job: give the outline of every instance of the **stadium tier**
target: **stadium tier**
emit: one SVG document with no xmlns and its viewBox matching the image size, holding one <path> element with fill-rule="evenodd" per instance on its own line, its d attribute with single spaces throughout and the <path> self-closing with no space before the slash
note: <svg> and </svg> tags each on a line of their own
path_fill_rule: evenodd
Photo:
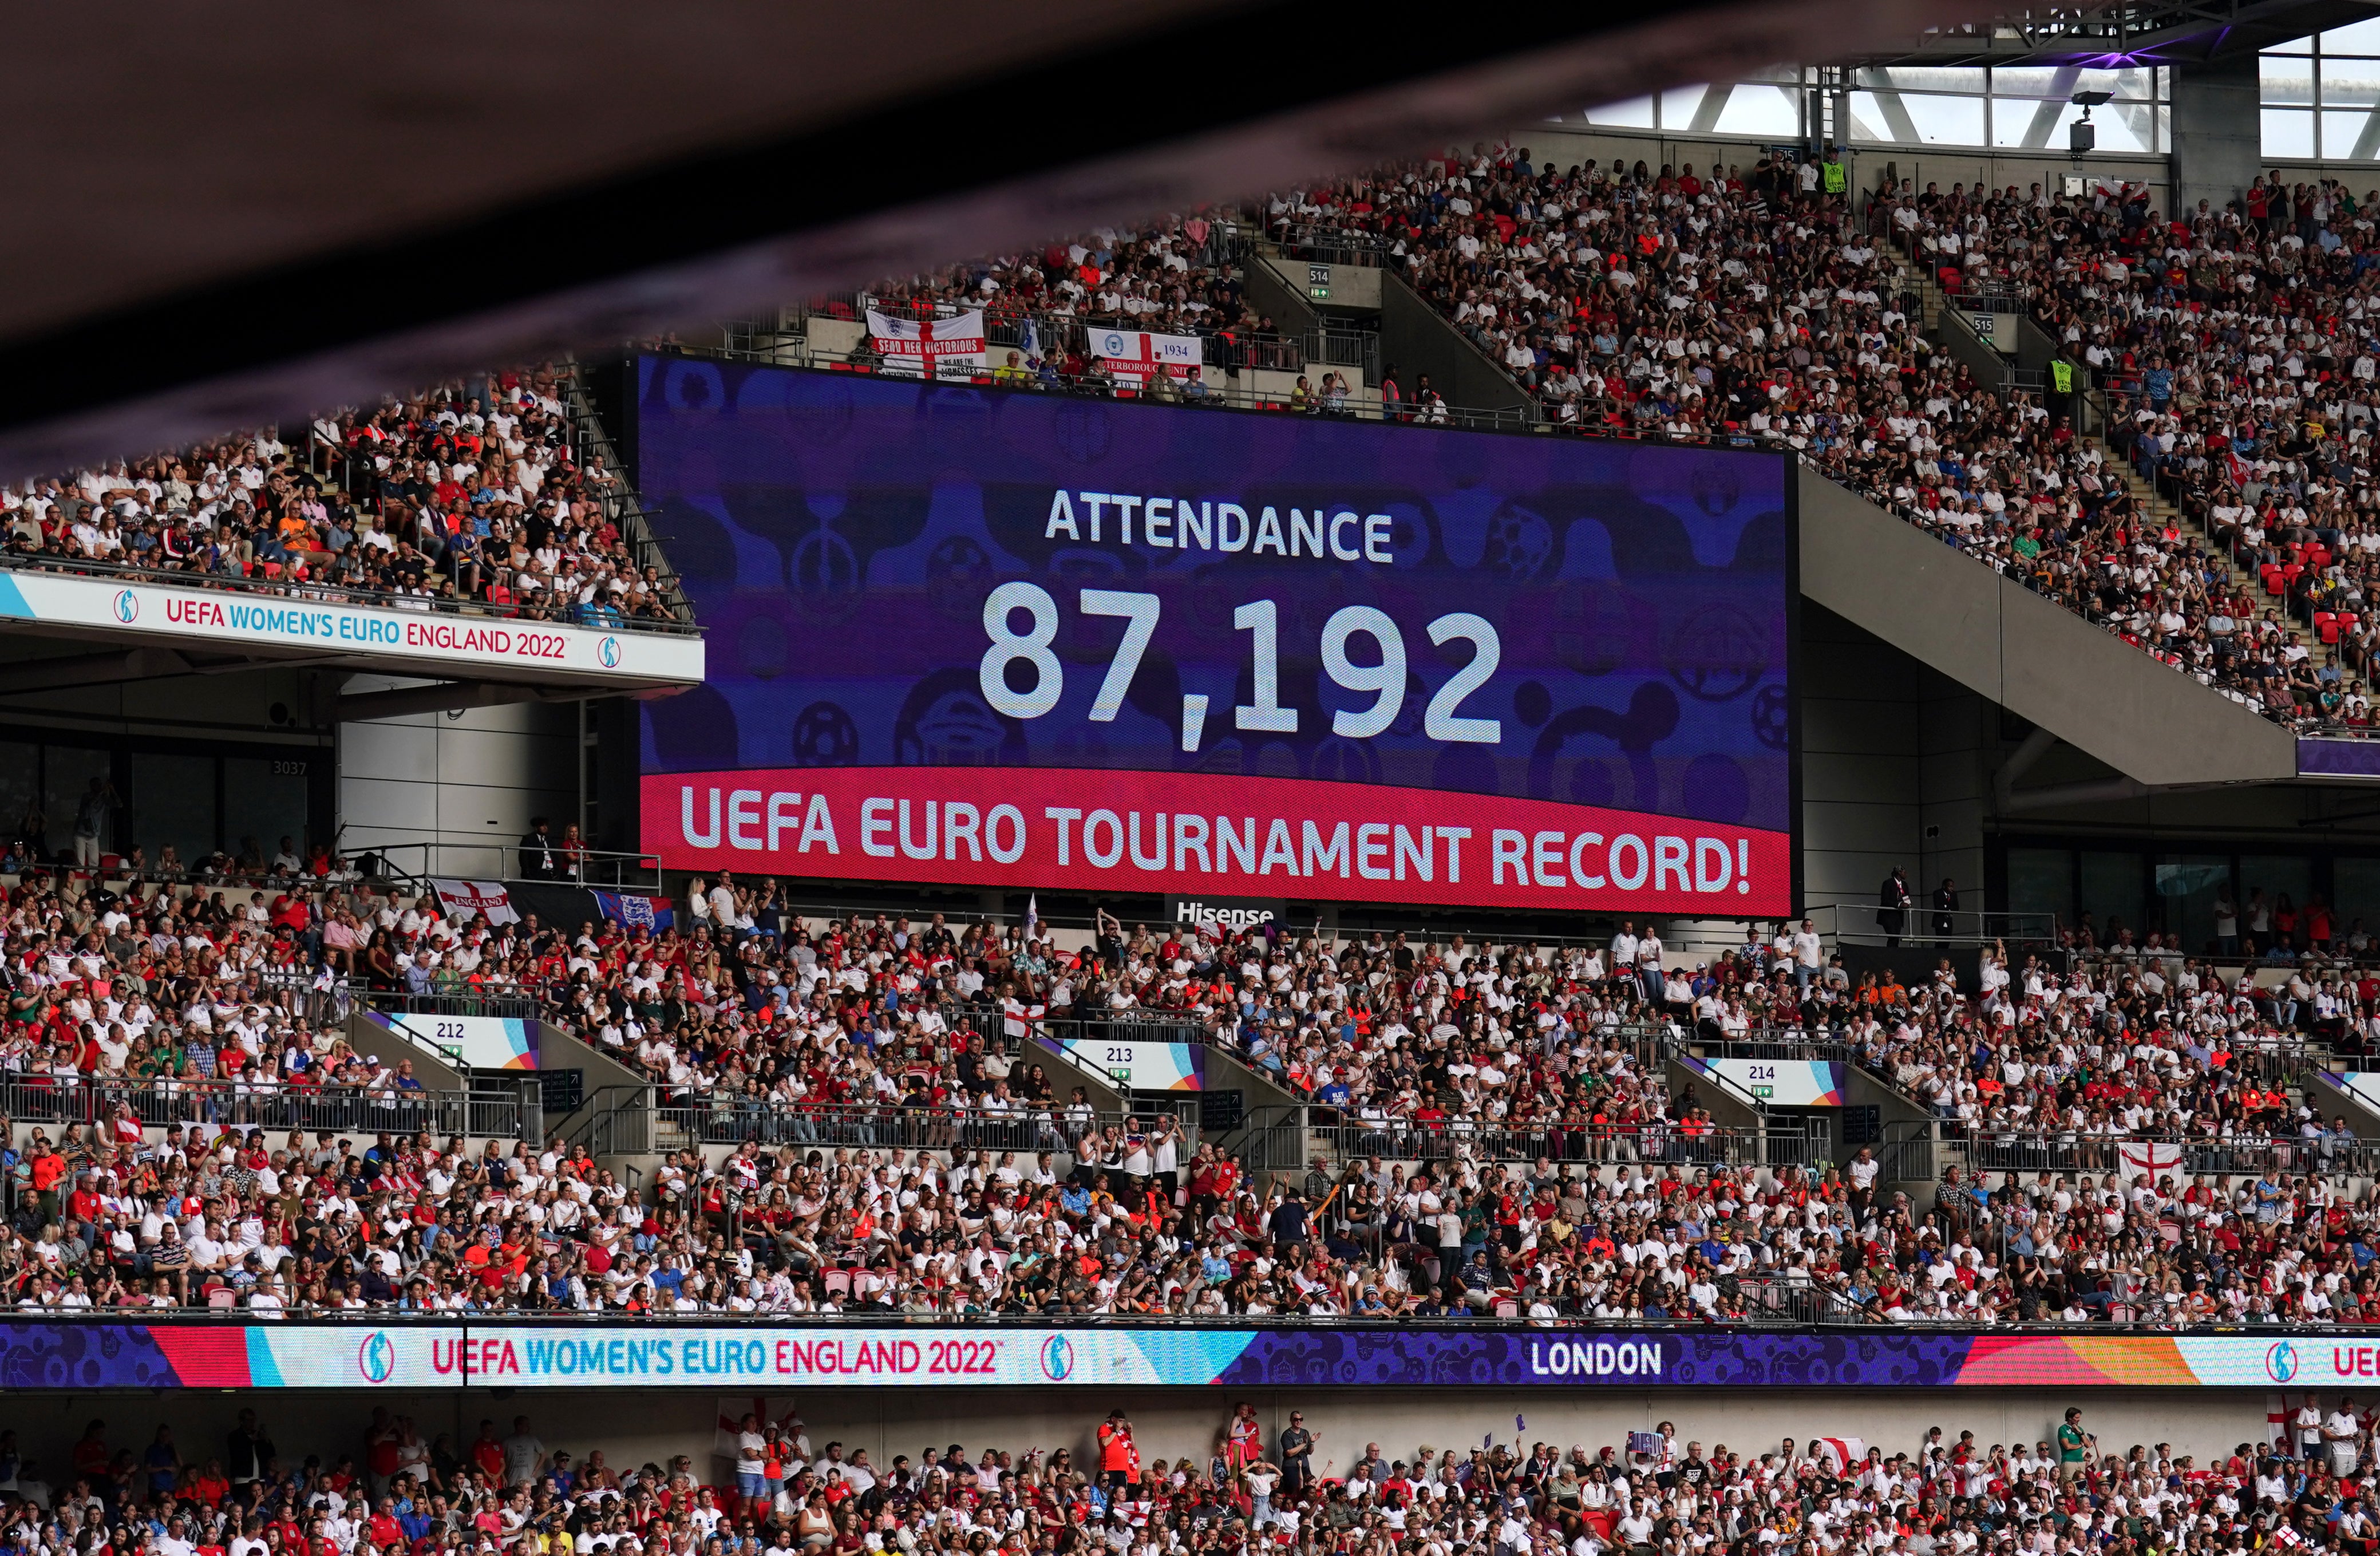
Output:
<svg viewBox="0 0 2380 1556">
<path fill-rule="evenodd" d="M 1201 82 L 1198 110 L 1145 106 L 1088 177 L 1024 156 L 860 156 L 737 108 L 747 72 L 833 118 L 832 18 L 805 55 L 732 48 L 749 18 L 666 18 L 636 134 L 680 161 L 521 211 L 479 112 L 472 226 L 374 238 L 385 175 L 342 181 L 359 225 L 267 286 L 188 292 L 110 373 L 15 374 L 0 541 L 0 1556 L 2380 1556 L 2380 755 L 2371 696 L 2380 637 L 2380 23 L 2346 0 L 2132 4 L 1903 23 L 1860 6 L 1808 34 L 1857 58 L 1775 67 L 1761 1 L 1698 14 L 1633 61 L 1645 94 L 1427 150 L 1476 115 L 1475 86 L 1415 93 L 1351 17 L 1185 13 L 1139 65 Z M 985 115 L 1116 91 L 1101 30 L 935 29 Z M 668 50 L 687 21 L 712 30 L 718 124 L 748 140 L 730 176 L 669 125 Z M 342 409 L 280 399 L 302 347 L 312 385 L 368 385 L 375 365 L 544 355 Z M 625 34 L 600 7 L 504 67 L 507 113 Z M 543 158 L 596 148 L 617 103 L 580 91 L 521 145 Z M 1276 118 L 1246 160 L 1237 79 L 1182 69 L 1232 32 Z M 1355 110 L 1304 109 L 1278 58 L 1362 62 Z M 286 26 L 246 29 L 300 93 L 351 75 Z M 20 78 L 76 81 L 89 114 L 28 121 L 121 134 L 119 77 L 42 68 Z M 326 279 L 362 262 L 419 283 L 345 318 Z M 180 447 L 24 479 L 32 458 L 87 458 L 104 425 Z M 359 102 L 414 115 L 401 30 Z M 801 165 L 850 186 L 808 201 L 756 172 Z M 1532 92 L 1582 66 L 1560 18 Z M 1469 81 L 1508 44 L 1446 43 Z M 1073 63 L 1005 90 L 1056 39 Z M 998 161 L 998 202 L 949 199 Z M 602 298 L 610 340 L 567 338 Z"/>
<path fill-rule="evenodd" d="M 2236 203 L 1983 157 L 1969 178 L 1828 138 L 1689 146 L 1591 121 L 806 300 L 699 346 L 652 340 L 6 492 L 0 646 L 0 1556 L 825 1556 L 975 1552 L 1386 1556 L 2181 1556 L 2309 1546 L 2369 1556 L 2380 1246 L 2380 871 L 2370 708 L 2370 217 L 2334 183 L 2242 182 Z"/>
<path fill-rule="evenodd" d="M 1218 1404 L 1172 1428 L 1117 1408 L 1049 1419 L 1062 1445 L 1036 1444 L 1018 1432 L 933 1433 L 880 1448 L 846 1442 L 785 1407 L 746 1409 L 679 1453 L 643 1458 L 647 1434 L 506 1411 L 469 1426 L 360 1406 L 300 1436 L 266 1409 L 222 1410 L 202 1437 L 122 1400 L 71 1441 L 72 1457 L 36 1484 L 12 1429 L 0 1436 L 12 1537 L 37 1550 L 123 1540 L 172 1556 L 324 1547 L 340 1551 L 702 1550 L 776 1556 L 827 1550 L 1083 1553 L 1283 1550 L 1564 1552 L 1706 1548 L 2027 1551 L 2034 1541 L 2230 1551 L 2360 1539 L 2370 1516 L 2351 1487 L 2369 1467 L 2371 1421 L 2344 1406 L 2285 1421 L 2279 1441 L 2195 1453 L 2139 1443 L 2078 1406 L 2009 1438 L 1936 1425 L 1904 1444 L 1843 1437 L 1740 1431 L 1694 1438 L 1670 1419 L 1598 1442 L 1528 1428 L 1524 1416 L 1480 1446 L 1361 1429 L 1324 1394 L 1300 1409 Z"/>
</svg>

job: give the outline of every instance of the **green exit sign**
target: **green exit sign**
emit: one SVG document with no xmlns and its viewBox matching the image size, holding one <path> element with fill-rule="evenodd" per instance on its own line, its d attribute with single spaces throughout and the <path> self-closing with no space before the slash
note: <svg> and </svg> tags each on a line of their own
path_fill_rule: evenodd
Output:
<svg viewBox="0 0 2380 1556">
<path fill-rule="evenodd" d="M 1774 1087 L 1766 1085 L 1755 1085 L 1751 1088 L 1753 1096 L 1758 1100 L 1767 1100 L 1772 1098 L 1774 1094 Z"/>
<path fill-rule="evenodd" d="M 1309 298 L 1316 300 L 1328 300 L 1330 296 L 1330 287 L 1325 286 L 1309 286 Z"/>
</svg>

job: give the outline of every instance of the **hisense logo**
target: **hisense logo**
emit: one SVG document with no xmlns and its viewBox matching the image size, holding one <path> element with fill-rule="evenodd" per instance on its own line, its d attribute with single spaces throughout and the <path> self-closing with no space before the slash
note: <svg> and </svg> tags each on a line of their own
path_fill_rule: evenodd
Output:
<svg viewBox="0 0 2380 1556">
<path fill-rule="evenodd" d="M 1177 921 L 1190 925 L 1211 924 L 1236 929 L 1244 929 L 1272 921 L 1276 916 L 1270 909 L 1251 909 L 1211 906 L 1196 901 L 1184 901 L 1177 910 Z"/>
</svg>

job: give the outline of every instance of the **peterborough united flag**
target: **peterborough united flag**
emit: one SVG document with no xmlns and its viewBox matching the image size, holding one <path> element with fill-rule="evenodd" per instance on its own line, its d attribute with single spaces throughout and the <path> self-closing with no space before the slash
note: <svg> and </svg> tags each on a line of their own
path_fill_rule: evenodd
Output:
<svg viewBox="0 0 2380 1556">
<path fill-rule="evenodd" d="M 950 318 L 927 321 L 889 316 L 871 309 L 866 313 L 871 343 L 883 360 L 883 371 L 890 376 L 967 378 L 987 370 L 984 314 L 978 309 Z"/>
<path fill-rule="evenodd" d="M 1203 360 L 1199 337 L 1135 331 L 1095 328 L 1087 332 L 1091 348 L 1115 376 L 1145 379 L 1160 369 L 1176 378 L 1183 378 Z"/>
</svg>

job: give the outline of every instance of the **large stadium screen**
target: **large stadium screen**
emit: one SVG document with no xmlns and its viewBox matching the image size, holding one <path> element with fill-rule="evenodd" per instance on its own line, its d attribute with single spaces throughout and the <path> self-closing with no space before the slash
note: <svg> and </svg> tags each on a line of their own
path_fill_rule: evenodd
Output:
<svg viewBox="0 0 2380 1556">
<path fill-rule="evenodd" d="M 1769 917 L 1791 910 L 1793 526 L 1787 464 L 1772 455 L 1100 401 L 650 355 L 638 360 L 637 477 L 710 634 L 707 684 L 646 708 L 642 756 L 642 843 L 674 869 L 953 884 Z"/>
</svg>

